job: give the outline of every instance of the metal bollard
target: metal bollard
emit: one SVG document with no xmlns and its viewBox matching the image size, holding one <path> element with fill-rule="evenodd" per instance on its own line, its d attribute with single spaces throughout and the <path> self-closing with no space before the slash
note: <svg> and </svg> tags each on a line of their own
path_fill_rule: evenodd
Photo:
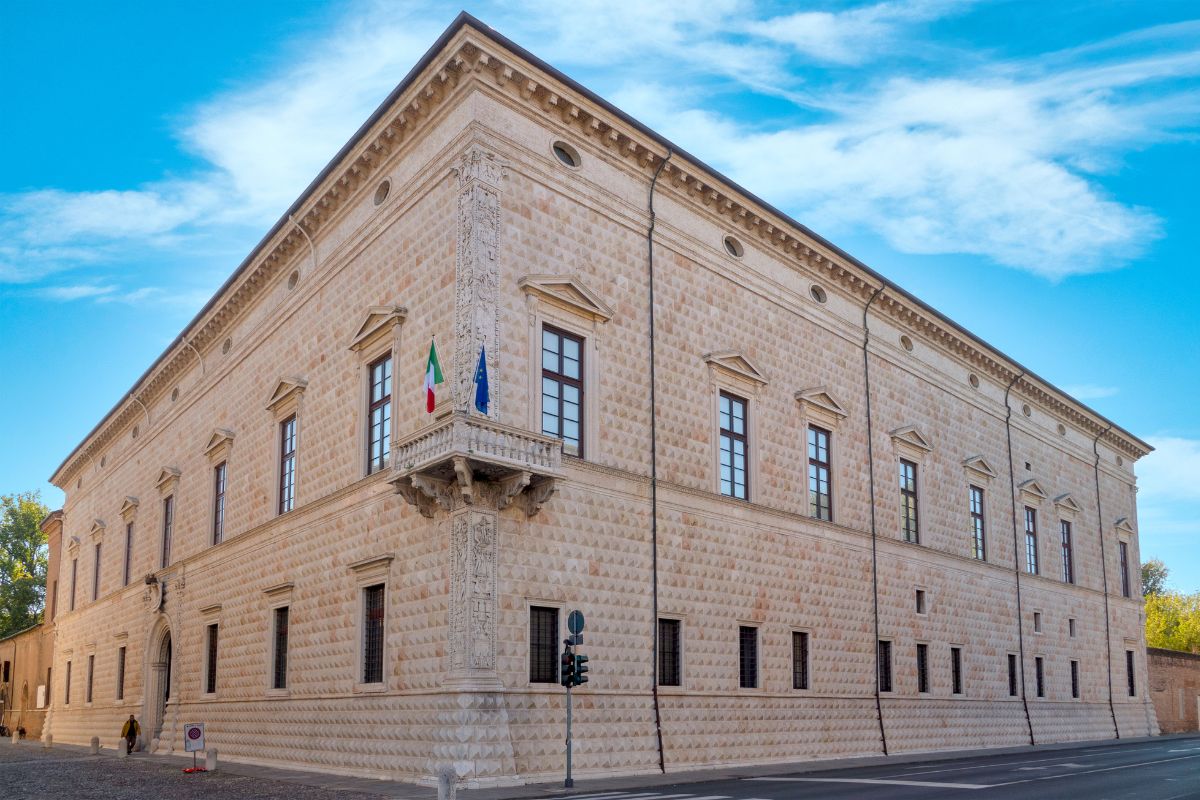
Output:
<svg viewBox="0 0 1200 800">
<path fill-rule="evenodd" d="M 100 748 L 100 742 L 99 737 L 93 736 L 90 741 L 90 751 L 91 755 L 95 755 L 99 754 Z"/>
<path fill-rule="evenodd" d="M 216 748 L 210 748 L 205 751 L 205 769 L 209 772 L 213 772 L 217 770 L 218 752 Z"/>
<path fill-rule="evenodd" d="M 454 767 L 450 765 L 443 765 L 437 769 L 438 785 L 438 800 L 455 800 L 457 777 Z"/>
</svg>

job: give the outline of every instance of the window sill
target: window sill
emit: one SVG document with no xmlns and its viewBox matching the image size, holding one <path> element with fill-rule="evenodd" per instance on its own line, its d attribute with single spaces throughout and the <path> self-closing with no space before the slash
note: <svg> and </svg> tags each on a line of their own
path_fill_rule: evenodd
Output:
<svg viewBox="0 0 1200 800">
<path fill-rule="evenodd" d="M 380 682 L 376 683 L 356 683 L 353 688 L 353 692 L 357 694 L 380 694 L 388 691 L 387 683 Z"/>
<path fill-rule="evenodd" d="M 267 688 L 264 695 L 269 698 L 289 698 L 291 695 L 291 690 L 288 688 Z"/>
</svg>

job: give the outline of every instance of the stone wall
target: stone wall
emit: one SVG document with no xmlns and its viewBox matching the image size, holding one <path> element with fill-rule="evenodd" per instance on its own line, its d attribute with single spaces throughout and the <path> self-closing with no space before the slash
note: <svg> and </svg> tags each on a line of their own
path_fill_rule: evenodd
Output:
<svg viewBox="0 0 1200 800">
<path fill-rule="evenodd" d="M 1147 648 L 1150 694 L 1162 733 L 1194 732 L 1200 730 L 1200 654 L 1153 648 Z"/>
</svg>

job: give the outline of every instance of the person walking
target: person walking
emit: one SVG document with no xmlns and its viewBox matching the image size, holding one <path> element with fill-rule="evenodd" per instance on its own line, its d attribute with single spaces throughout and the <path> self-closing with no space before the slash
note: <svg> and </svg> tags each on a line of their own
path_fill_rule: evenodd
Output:
<svg viewBox="0 0 1200 800">
<path fill-rule="evenodd" d="M 131 753 L 136 743 L 140 730 L 140 726 L 133 714 L 131 714 L 123 726 L 121 736 L 125 739 L 127 747 L 127 754 Z"/>
</svg>

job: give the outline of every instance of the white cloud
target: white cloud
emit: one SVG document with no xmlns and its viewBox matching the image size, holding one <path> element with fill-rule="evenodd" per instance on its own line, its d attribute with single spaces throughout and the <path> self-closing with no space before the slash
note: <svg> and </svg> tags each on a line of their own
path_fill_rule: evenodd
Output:
<svg viewBox="0 0 1200 800">
<path fill-rule="evenodd" d="M 903 26 L 932 20 L 965 7 L 968 3 L 949 0 L 901 0 L 851 8 L 841 11 L 803 11 L 746 25 L 747 31 L 793 48 L 804 55 L 816 60 L 844 64 L 860 64 L 874 59 L 897 43 Z"/>
<path fill-rule="evenodd" d="M 1120 392 L 1119 387 L 1097 385 L 1093 384 L 1078 384 L 1065 387 L 1064 392 L 1078 400 L 1085 401 L 1105 398 L 1114 396 Z"/>
<path fill-rule="evenodd" d="M 1140 502 L 1178 501 L 1200 503 L 1200 439 L 1171 436 L 1148 437 L 1147 441 L 1156 450 L 1139 461 L 1137 467 Z M 1200 518 L 1192 517 L 1190 521 L 1193 530 L 1200 534 Z"/>
<path fill-rule="evenodd" d="M 64 301 L 71 301 L 90 298 L 101 298 L 111 294 L 116 291 L 117 287 L 109 285 L 101 286 L 85 284 L 46 287 L 38 291 L 39 294 L 53 300 Z"/>
</svg>

